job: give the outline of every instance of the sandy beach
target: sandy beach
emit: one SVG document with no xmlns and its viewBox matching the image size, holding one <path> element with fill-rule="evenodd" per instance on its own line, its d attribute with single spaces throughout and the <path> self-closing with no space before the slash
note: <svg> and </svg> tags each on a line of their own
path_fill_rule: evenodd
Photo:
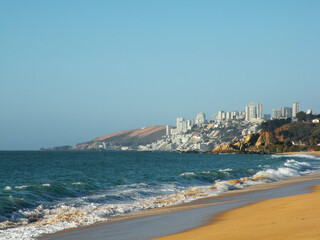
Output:
<svg viewBox="0 0 320 240">
<path fill-rule="evenodd" d="M 258 239 L 264 240 L 271 239 L 276 240 L 291 239 L 289 240 L 302 239 L 320 239 L 320 185 L 313 185 L 311 193 L 273 199 L 266 200 L 258 202 L 242 207 L 223 212 L 214 217 L 209 224 L 180 233 L 159 238 L 156 240 L 198 240 L 217 239 L 222 240 L 235 239 L 239 240 Z M 320 155 L 319 151 L 315 152 L 301 152 L 301 154 L 307 154 Z M 282 154 L 297 154 L 296 152 Z"/>
<path fill-rule="evenodd" d="M 305 154 L 315 155 L 319 156 L 320 155 L 320 151 L 312 151 L 308 152 L 291 152 L 277 153 L 277 155 L 290 155 Z"/>
<path fill-rule="evenodd" d="M 252 186 L 242 190 L 229 192 L 218 197 L 199 200 L 191 203 L 173 207 L 140 212 L 118 221 L 64 231 L 54 234 L 41 237 L 39 239 L 109 239 L 113 240 L 142 239 L 159 239 L 163 240 L 190 239 L 320 239 L 320 210 L 319 206 L 320 194 L 320 174 L 307 175 L 309 176 L 290 178 L 277 182 Z"/>
<path fill-rule="evenodd" d="M 320 239 L 320 185 L 317 185 L 312 188 L 313 192 L 307 194 L 267 200 L 252 204 L 247 206 L 222 213 L 211 221 L 213 222 L 205 226 L 181 233 L 156 239 L 166 240 L 191 239 L 196 240 L 213 239 L 217 239 L 221 240 L 226 239 L 288 239 L 292 240 L 297 239 Z"/>
</svg>

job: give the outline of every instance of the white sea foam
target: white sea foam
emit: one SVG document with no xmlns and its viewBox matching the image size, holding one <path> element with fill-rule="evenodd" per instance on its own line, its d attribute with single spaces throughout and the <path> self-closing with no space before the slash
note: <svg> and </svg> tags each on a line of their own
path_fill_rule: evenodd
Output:
<svg viewBox="0 0 320 240">
<path fill-rule="evenodd" d="M 105 193 L 100 193 L 92 196 L 68 199 L 53 206 L 47 207 L 41 205 L 32 210 L 18 211 L 25 218 L 21 218 L 16 222 L 2 222 L 0 226 L 6 230 L 0 231 L 0 239 L 24 239 L 29 240 L 41 235 L 57 232 L 59 230 L 92 224 L 98 222 L 107 221 L 110 216 L 117 216 L 136 211 L 153 208 L 169 206 L 186 202 L 205 197 L 218 195 L 221 192 L 243 188 L 250 185 L 274 181 L 289 177 L 302 175 L 314 170 L 309 163 L 299 161 L 292 159 L 288 159 L 281 167 L 274 169 L 264 167 L 265 169 L 254 174 L 250 177 L 228 181 L 218 181 L 213 187 L 209 186 L 200 186 L 189 189 L 173 184 L 163 184 L 154 188 L 147 184 L 141 183 L 119 186 Z M 107 196 L 115 196 L 115 200 L 112 203 L 100 202 L 99 199 L 103 199 Z M 186 172 L 179 175 L 182 176 L 190 176 L 198 174 L 193 172 Z M 227 173 L 233 169 L 227 168 L 219 171 Z M 148 193 L 147 197 L 139 192 Z M 30 219 L 36 219 L 36 221 L 30 223 Z M 117 197 L 122 198 L 117 202 Z M 205 174 L 211 172 L 201 172 Z M 127 201 L 125 197 L 129 197 Z M 10 186 L 7 186 L 9 191 Z"/>
<path fill-rule="evenodd" d="M 320 156 L 316 155 L 309 154 L 305 154 L 301 153 L 302 154 L 296 154 L 293 156 L 304 158 L 313 159 L 320 160 Z"/>
<path fill-rule="evenodd" d="M 45 186 L 50 187 L 52 185 L 48 184 L 42 184 L 42 186 Z"/>
<path fill-rule="evenodd" d="M 220 192 L 225 192 L 230 190 L 234 190 L 243 188 L 243 185 L 239 184 L 234 184 L 230 183 L 227 181 L 219 181 L 221 182 L 217 182 L 214 186 L 215 189 Z"/>
<path fill-rule="evenodd" d="M 182 173 L 178 176 L 193 176 L 197 175 L 193 172 L 184 172 L 186 173 Z"/>
<path fill-rule="evenodd" d="M 258 172 L 252 177 L 257 179 L 260 178 L 260 179 L 264 178 L 271 181 L 276 181 L 281 179 L 290 177 L 299 176 L 310 173 L 315 171 L 314 170 L 310 163 L 304 162 L 300 162 L 293 159 L 289 159 L 284 163 L 284 167 L 280 167 L 277 169 L 268 169 L 261 171 Z"/>
<path fill-rule="evenodd" d="M 295 169 L 299 171 L 307 169 L 312 169 L 312 167 L 310 163 L 304 162 L 299 162 L 293 159 L 289 159 L 285 164 L 284 162 L 284 166 L 285 166 Z"/>
<path fill-rule="evenodd" d="M 320 160 L 320 156 L 311 154 L 299 153 L 298 152 L 294 154 L 287 154 L 275 155 L 271 155 L 272 158 L 281 158 L 288 157 L 290 158 L 295 157 L 304 158 L 313 159 Z"/>
<path fill-rule="evenodd" d="M 225 168 L 227 169 L 220 169 L 219 172 L 228 172 L 234 170 L 230 168 Z"/>
<path fill-rule="evenodd" d="M 199 172 L 195 172 L 197 173 L 193 172 L 186 172 L 179 175 L 180 176 L 196 176 L 198 174 L 211 174 L 211 172 L 209 171 L 203 171 Z"/>
<path fill-rule="evenodd" d="M 252 185 L 253 185 L 275 181 L 290 177 L 300 176 L 311 173 L 317 171 L 309 163 L 305 162 L 300 162 L 293 159 L 290 159 L 285 162 L 283 166 L 276 169 L 272 169 L 269 165 L 264 165 L 265 170 L 259 171 L 250 177 L 248 177 L 226 181 L 217 181 L 213 188 L 218 191 L 223 192 L 231 190 L 238 189 Z"/>
<path fill-rule="evenodd" d="M 11 190 L 13 188 L 11 186 L 7 186 L 3 189 L 6 190 Z"/>
<path fill-rule="evenodd" d="M 260 179 L 258 178 L 262 179 L 263 178 L 272 181 L 274 181 L 289 177 L 299 176 L 301 175 L 297 170 L 289 168 L 279 168 L 277 169 L 268 169 L 264 171 L 260 171 L 253 175 L 253 178 Z"/>
<path fill-rule="evenodd" d="M 23 189 L 29 187 L 28 185 L 22 185 L 20 186 L 16 186 L 13 188 L 18 189 Z"/>
<path fill-rule="evenodd" d="M 130 203 L 113 204 L 95 203 L 86 204 L 87 197 L 79 198 L 78 197 L 77 204 L 73 204 L 61 203 L 51 208 L 46 208 L 42 205 L 38 206 L 36 209 L 23 211 L 21 209 L 20 213 L 26 217 L 24 218 L 20 218 L 18 222 L 3 222 L 1 228 L 10 227 L 0 232 L 0 239 L 24 239 L 28 240 L 44 234 L 54 233 L 60 230 L 70 228 L 87 225 L 103 221 L 107 221 L 110 216 L 117 216 L 140 210 L 174 205 L 190 201 L 204 197 L 217 195 L 217 191 L 210 190 L 209 186 L 203 187 L 195 187 L 190 189 L 186 189 L 182 191 L 173 190 L 171 187 L 167 186 L 162 191 L 172 191 L 173 193 L 155 197 L 141 198 Z M 41 216 L 37 221 L 28 224 L 28 219 L 35 217 L 37 218 Z M 89 197 L 102 197 L 102 194 Z"/>
</svg>

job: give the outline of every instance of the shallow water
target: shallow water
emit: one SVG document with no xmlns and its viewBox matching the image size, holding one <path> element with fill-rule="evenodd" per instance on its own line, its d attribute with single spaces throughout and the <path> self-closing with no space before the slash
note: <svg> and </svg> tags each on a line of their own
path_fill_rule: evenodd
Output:
<svg viewBox="0 0 320 240">
<path fill-rule="evenodd" d="M 0 239 L 28 239 L 46 233 L 50 233 L 67 228 L 86 225 L 101 221 L 106 221 L 110 217 L 124 214 L 139 210 L 167 206 L 187 202 L 200 198 L 217 195 L 222 192 L 264 182 L 276 181 L 291 176 L 299 176 L 318 171 L 320 166 L 320 159 L 309 155 L 282 156 L 264 155 L 241 155 L 229 154 L 223 155 L 201 154 L 185 154 L 166 152 L 0 152 L 0 219 Z M 236 182 L 227 182 L 229 179 L 242 179 Z"/>
</svg>

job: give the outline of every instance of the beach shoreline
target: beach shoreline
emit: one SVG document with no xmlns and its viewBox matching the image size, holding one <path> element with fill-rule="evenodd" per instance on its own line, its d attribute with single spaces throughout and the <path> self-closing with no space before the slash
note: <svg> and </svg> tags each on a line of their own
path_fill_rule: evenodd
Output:
<svg viewBox="0 0 320 240">
<path fill-rule="evenodd" d="M 289 152 L 277 153 L 274 154 L 278 155 L 297 155 L 302 154 L 313 155 L 318 156 L 320 155 L 320 151 L 303 151 L 301 152 Z"/>
<path fill-rule="evenodd" d="M 242 189 L 230 191 L 222 193 L 218 196 L 199 199 L 191 202 L 167 207 L 144 210 L 139 212 L 133 213 L 123 216 L 111 218 L 109 221 L 97 223 L 92 225 L 63 230 L 54 234 L 46 235 L 37 238 L 40 239 L 60 239 L 59 237 L 67 234 L 71 234 L 78 231 L 91 231 L 91 229 L 98 227 L 103 228 L 113 224 L 117 225 L 117 224 L 128 221 L 132 221 L 143 218 L 151 216 L 156 216 L 160 215 L 171 214 L 177 212 L 189 211 L 189 210 L 209 207 L 220 203 L 215 202 L 220 200 L 227 202 L 223 199 L 227 199 L 229 197 L 262 191 L 279 188 L 287 186 L 294 185 L 305 181 L 320 180 L 320 173 L 312 174 L 300 177 L 293 177 L 280 180 L 280 181 L 255 185 L 247 187 Z M 196 227 L 200 227 L 208 223 L 207 220 Z"/>
<path fill-rule="evenodd" d="M 214 217 L 209 224 L 180 233 L 158 238 L 154 238 L 154 240 L 199 240 L 214 239 L 227 240 L 236 239 L 240 240 L 255 239 L 288 239 L 292 240 L 297 239 L 319 239 L 320 233 L 320 209 L 318 203 L 320 199 L 320 185 L 313 185 L 311 193 L 266 200 L 257 202 L 238 208 L 223 212 Z"/>
<path fill-rule="evenodd" d="M 319 239 L 320 233 L 320 208 L 317 204 L 320 199 L 320 185 L 313 185 L 310 193 L 279 198 L 264 200 L 253 203 L 237 208 L 222 212 L 212 218 L 209 223 L 199 227 L 175 234 L 157 238 L 153 240 L 197 240 L 216 239 L 227 240 L 236 239 L 240 240 L 261 239 L 261 240 L 268 239 L 278 240 L 288 239 L 292 240 L 297 239 Z M 276 155 L 292 155 L 305 154 L 319 156 L 320 151 L 313 151 L 309 152 L 293 152 L 279 153 Z M 298 177 L 303 179 L 308 176 Z M 319 177 L 319 173 L 313 175 Z M 279 183 L 288 179 L 277 182 Z"/>
</svg>

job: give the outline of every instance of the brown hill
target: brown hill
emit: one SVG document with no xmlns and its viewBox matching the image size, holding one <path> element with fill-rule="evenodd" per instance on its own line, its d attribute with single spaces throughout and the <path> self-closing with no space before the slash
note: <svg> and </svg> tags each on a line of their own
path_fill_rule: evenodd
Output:
<svg viewBox="0 0 320 240">
<path fill-rule="evenodd" d="M 114 137 L 130 133 L 136 130 L 125 130 L 123 131 L 117 132 L 105 135 L 97 138 L 92 141 L 101 141 Z"/>
<path fill-rule="evenodd" d="M 104 143 L 107 146 L 126 146 L 135 147 L 139 145 L 143 145 L 151 143 L 159 139 L 165 135 L 166 127 L 164 126 L 152 126 L 141 129 L 135 129 L 122 131 L 110 134 L 105 135 L 94 139 L 88 142 L 77 144 L 74 149 L 84 150 L 87 149 L 96 149 L 100 145 Z"/>
</svg>

